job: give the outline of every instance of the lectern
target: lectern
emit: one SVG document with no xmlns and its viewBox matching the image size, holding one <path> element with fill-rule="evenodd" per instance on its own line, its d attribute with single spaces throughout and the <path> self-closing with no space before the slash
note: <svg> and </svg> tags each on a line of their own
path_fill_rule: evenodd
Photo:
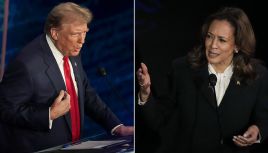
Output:
<svg viewBox="0 0 268 153">
<path fill-rule="evenodd" d="M 37 153 L 134 153 L 134 140 L 133 136 L 122 137 L 112 136 L 105 134 L 101 134 L 97 135 L 83 139 L 74 143 L 69 143 L 54 147 L 43 150 L 36 152 Z"/>
</svg>

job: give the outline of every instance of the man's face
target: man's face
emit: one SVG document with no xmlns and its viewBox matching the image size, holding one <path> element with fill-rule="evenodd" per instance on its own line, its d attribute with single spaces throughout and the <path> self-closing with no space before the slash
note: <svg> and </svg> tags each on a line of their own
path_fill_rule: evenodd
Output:
<svg viewBox="0 0 268 153">
<path fill-rule="evenodd" d="M 51 34 L 52 38 L 54 41 L 55 45 L 60 51 L 64 56 L 75 56 L 79 55 L 81 49 L 85 41 L 86 34 L 88 31 L 87 23 L 83 22 L 75 21 L 74 22 L 62 24 L 59 28 L 52 28 L 51 30 Z"/>
</svg>

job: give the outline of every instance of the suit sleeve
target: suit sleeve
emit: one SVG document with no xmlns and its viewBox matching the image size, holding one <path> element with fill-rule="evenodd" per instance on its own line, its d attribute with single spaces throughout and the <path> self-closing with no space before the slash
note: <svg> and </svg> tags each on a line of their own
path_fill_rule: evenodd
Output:
<svg viewBox="0 0 268 153">
<path fill-rule="evenodd" d="M 0 85 L 0 116 L 2 121 L 10 125 L 22 128 L 37 130 L 39 131 L 44 130 L 49 130 L 49 116 L 49 112 L 48 107 L 34 101 L 33 100 L 35 95 L 33 91 L 35 90 L 33 86 L 31 75 L 24 64 L 17 60 L 10 64 L 6 71 L 2 81 Z"/>
<path fill-rule="evenodd" d="M 110 133 L 113 128 L 121 123 L 120 121 L 110 109 L 101 99 L 96 92 L 90 85 L 86 75 L 83 70 L 83 83 L 85 90 L 85 111 L 87 115 L 103 127 Z"/>
<path fill-rule="evenodd" d="M 260 135 L 261 133 L 262 140 L 267 139 L 268 135 L 268 73 L 266 69 L 265 69 L 263 74 L 260 79 L 260 86 L 259 91 L 257 97 L 257 104 L 255 112 L 256 119 L 256 123 L 258 126 L 260 130 Z"/>
<path fill-rule="evenodd" d="M 169 74 L 164 80 L 164 87 L 162 87 L 162 91 L 166 91 L 158 95 L 153 95 L 154 93 L 150 95 L 150 97 L 148 101 L 145 105 L 140 106 L 140 105 L 136 106 L 139 112 L 148 126 L 154 130 L 156 131 L 160 131 L 170 122 L 172 122 L 173 118 L 177 118 L 179 112 L 177 108 L 178 108 L 178 101 L 176 101 L 176 96 L 178 96 L 178 86 L 177 86 L 179 78 L 177 78 L 176 66 L 177 66 L 174 62 L 172 66 L 172 70 Z"/>
</svg>

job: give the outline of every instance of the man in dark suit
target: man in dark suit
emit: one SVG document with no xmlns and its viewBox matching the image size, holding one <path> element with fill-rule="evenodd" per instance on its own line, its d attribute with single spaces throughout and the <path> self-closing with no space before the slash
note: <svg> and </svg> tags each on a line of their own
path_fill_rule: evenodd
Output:
<svg viewBox="0 0 268 153">
<path fill-rule="evenodd" d="M 9 152 L 30 152 L 39 150 L 73 141 L 79 140 L 82 133 L 84 116 L 85 113 L 101 125 L 112 134 L 124 136 L 133 134 L 133 127 L 124 126 L 108 107 L 104 104 L 90 85 L 86 75 L 83 70 L 79 55 L 81 49 L 88 31 L 87 25 L 92 19 L 92 14 L 88 9 L 73 3 L 62 3 L 53 8 L 49 14 L 45 26 L 45 33 L 35 39 L 26 46 L 12 63 L 10 63 L 6 71 L 0 86 L 0 103 L 1 121 L 5 124 L 2 128 L 8 129 L 9 133 L 7 133 L 5 138 L 0 138 L 9 142 Z"/>
</svg>

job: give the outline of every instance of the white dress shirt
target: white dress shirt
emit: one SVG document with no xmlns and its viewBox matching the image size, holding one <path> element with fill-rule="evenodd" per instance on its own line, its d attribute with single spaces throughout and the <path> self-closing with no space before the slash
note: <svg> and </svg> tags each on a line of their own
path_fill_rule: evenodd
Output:
<svg viewBox="0 0 268 153">
<path fill-rule="evenodd" d="M 217 73 L 214 69 L 211 64 L 208 64 L 208 66 L 209 74 L 213 74 L 212 73 L 216 75 L 217 79 L 217 81 L 215 87 L 216 97 L 217 101 L 217 105 L 219 106 L 224 96 L 226 90 L 230 82 L 231 76 L 232 78 L 233 70 L 233 64 L 231 64 L 225 69 L 223 73 Z"/>
</svg>

